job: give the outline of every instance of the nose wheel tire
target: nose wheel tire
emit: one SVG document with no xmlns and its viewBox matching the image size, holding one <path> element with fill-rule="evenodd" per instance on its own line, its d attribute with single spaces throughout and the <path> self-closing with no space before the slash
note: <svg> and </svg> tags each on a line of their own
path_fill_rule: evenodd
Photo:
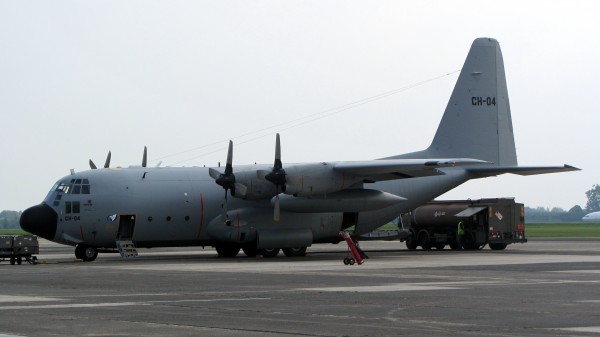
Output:
<svg viewBox="0 0 600 337">
<path fill-rule="evenodd" d="M 98 253 L 98 249 L 95 247 L 80 244 L 76 247 L 75 251 L 75 255 L 77 259 L 81 259 L 85 262 L 89 262 L 94 261 L 97 257 Z"/>
</svg>

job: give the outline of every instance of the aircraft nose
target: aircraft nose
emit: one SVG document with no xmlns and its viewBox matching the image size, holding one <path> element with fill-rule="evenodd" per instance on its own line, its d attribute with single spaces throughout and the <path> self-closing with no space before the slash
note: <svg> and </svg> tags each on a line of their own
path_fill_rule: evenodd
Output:
<svg viewBox="0 0 600 337">
<path fill-rule="evenodd" d="M 26 209 L 21 215 L 20 220 L 20 225 L 22 229 L 28 232 L 39 236 L 49 240 L 53 240 L 57 230 L 57 225 L 58 215 L 51 207 L 44 203 Z"/>
</svg>

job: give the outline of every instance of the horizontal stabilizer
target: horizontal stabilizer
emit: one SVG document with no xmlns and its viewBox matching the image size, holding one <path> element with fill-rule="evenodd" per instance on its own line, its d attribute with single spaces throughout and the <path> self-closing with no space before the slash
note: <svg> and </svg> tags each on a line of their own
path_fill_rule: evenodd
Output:
<svg viewBox="0 0 600 337">
<path fill-rule="evenodd" d="M 481 178 L 500 175 L 501 174 L 509 173 L 524 176 L 543 174 L 564 172 L 575 171 L 579 171 L 580 169 L 566 164 L 563 166 L 524 166 L 520 167 L 518 166 L 496 167 L 475 167 L 466 169 L 468 172 L 475 176 L 474 178 Z"/>
</svg>

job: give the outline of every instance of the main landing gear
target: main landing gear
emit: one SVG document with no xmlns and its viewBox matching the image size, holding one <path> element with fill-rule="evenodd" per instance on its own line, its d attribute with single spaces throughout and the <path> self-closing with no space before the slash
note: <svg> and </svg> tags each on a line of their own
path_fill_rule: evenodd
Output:
<svg viewBox="0 0 600 337">
<path fill-rule="evenodd" d="M 277 257 L 281 250 L 287 257 L 298 257 L 305 256 L 306 254 L 307 247 L 285 248 L 282 249 L 278 248 L 273 248 L 257 249 L 255 245 L 246 245 L 242 246 L 234 244 L 220 244 L 215 247 L 219 257 L 226 258 L 232 258 L 238 255 L 241 248 L 246 256 L 251 257 L 261 256 L 267 258 Z"/>
</svg>

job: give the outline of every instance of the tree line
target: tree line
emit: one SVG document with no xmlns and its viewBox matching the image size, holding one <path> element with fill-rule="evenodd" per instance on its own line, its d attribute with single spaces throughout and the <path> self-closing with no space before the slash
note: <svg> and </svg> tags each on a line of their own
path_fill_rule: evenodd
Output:
<svg viewBox="0 0 600 337">
<path fill-rule="evenodd" d="M 21 212 L 5 210 L 1 212 L 0 213 L 0 229 L 20 229 L 19 220 L 22 212 Z"/>
</svg>

